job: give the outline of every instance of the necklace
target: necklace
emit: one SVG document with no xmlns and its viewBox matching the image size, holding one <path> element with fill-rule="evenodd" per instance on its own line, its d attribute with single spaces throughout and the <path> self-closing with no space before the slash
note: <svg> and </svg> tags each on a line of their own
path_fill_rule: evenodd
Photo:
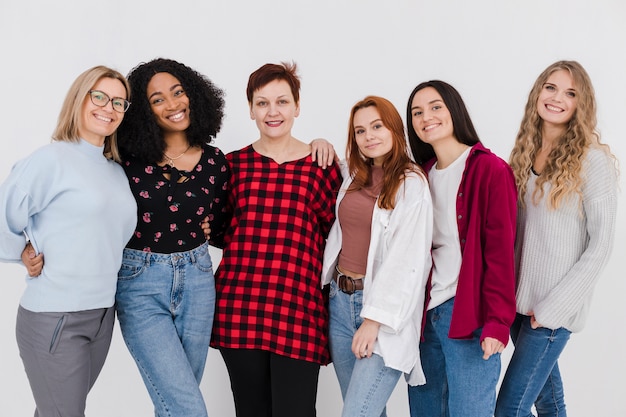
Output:
<svg viewBox="0 0 626 417">
<path fill-rule="evenodd" d="M 171 157 L 164 152 L 163 154 L 166 160 L 166 163 L 172 167 L 174 167 L 175 166 L 174 161 L 175 161 L 181 158 L 191 147 L 191 145 L 189 145 L 187 149 L 179 155 L 175 157 Z"/>
</svg>

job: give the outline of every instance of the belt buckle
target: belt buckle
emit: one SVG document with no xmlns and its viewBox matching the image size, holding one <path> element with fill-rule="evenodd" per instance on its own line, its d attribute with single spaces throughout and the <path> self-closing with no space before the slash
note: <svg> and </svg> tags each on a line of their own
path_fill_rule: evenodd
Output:
<svg viewBox="0 0 626 417">
<path fill-rule="evenodd" d="M 343 292 L 348 295 L 353 295 L 356 290 L 356 283 L 353 278 L 342 273 L 336 268 L 337 278 L 337 282 L 339 289 Z M 349 283 L 351 288 L 348 288 L 348 283 Z"/>
</svg>

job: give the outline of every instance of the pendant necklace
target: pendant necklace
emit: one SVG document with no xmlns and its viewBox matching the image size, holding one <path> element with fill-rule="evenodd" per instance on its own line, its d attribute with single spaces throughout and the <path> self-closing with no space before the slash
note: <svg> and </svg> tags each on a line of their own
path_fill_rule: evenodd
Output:
<svg viewBox="0 0 626 417">
<path fill-rule="evenodd" d="M 179 155 L 175 157 L 171 157 L 164 152 L 163 154 L 166 160 L 166 163 L 172 167 L 172 168 L 175 166 L 174 161 L 175 161 L 181 158 L 191 147 L 191 145 L 189 145 L 187 149 Z"/>
</svg>

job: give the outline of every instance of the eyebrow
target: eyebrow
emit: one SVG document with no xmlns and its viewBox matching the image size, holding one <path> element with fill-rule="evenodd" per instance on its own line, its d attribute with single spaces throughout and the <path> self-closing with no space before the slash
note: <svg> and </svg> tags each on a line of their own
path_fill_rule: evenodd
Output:
<svg viewBox="0 0 626 417">
<path fill-rule="evenodd" d="M 438 102 L 442 102 L 443 104 L 443 100 L 441 99 L 434 99 L 427 103 L 428 104 L 430 104 L 428 105 Z M 422 108 L 419 106 L 415 106 L 411 107 L 411 110 L 418 108 Z"/>
<path fill-rule="evenodd" d="M 551 83 L 546 81 L 543 85 L 543 86 L 548 85 L 556 87 L 558 87 L 558 85 L 554 83 Z M 567 91 L 574 91 L 575 93 L 576 89 L 573 87 L 569 88 L 566 88 Z"/>
<path fill-rule="evenodd" d="M 179 83 L 170 87 L 169 91 L 172 91 L 179 87 L 181 87 L 183 86 Z M 158 91 L 157 91 L 153 93 L 147 98 L 150 99 L 156 95 L 163 94 L 162 92 Z"/>
<path fill-rule="evenodd" d="M 378 122 L 382 123 L 384 124 L 381 118 L 379 118 L 370 122 L 369 125 L 372 125 Z M 356 125 L 352 128 L 354 129 L 358 128 L 362 128 L 364 127 L 360 125 Z"/>
</svg>

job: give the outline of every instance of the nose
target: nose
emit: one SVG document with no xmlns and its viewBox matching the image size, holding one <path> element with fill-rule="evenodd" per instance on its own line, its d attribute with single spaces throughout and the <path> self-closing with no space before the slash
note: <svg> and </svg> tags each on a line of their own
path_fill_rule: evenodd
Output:
<svg viewBox="0 0 626 417">
<path fill-rule="evenodd" d="M 276 104 L 270 103 L 268 106 L 268 112 L 270 115 L 274 115 L 278 113 L 278 107 Z"/>
<path fill-rule="evenodd" d="M 175 109 L 178 107 L 178 103 L 179 101 L 177 98 L 173 97 L 167 97 L 163 99 L 168 110 Z"/>
</svg>

